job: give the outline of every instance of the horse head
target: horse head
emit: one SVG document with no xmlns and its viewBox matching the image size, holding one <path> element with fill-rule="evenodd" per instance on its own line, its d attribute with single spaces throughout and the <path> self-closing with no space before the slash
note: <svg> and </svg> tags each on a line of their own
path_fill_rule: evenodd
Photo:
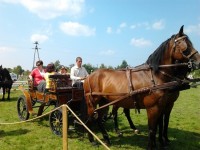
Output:
<svg viewBox="0 0 200 150">
<path fill-rule="evenodd" d="M 193 47 L 192 43 L 189 38 L 185 33 L 184 35 L 183 28 L 185 26 L 182 26 L 177 34 L 170 36 L 172 37 L 162 43 L 149 57 L 146 62 L 147 64 L 151 66 L 154 72 L 157 73 L 160 69 L 160 65 L 166 65 L 180 63 L 188 63 L 188 67 L 191 69 L 199 69 L 200 67 L 200 56 L 197 50 Z M 165 69 L 166 70 L 171 70 L 172 73 L 173 71 L 173 67 Z"/>
<path fill-rule="evenodd" d="M 185 26 L 182 26 L 179 31 L 173 38 L 173 46 L 172 55 L 173 59 L 177 61 L 177 60 L 182 62 L 186 62 L 188 63 L 188 67 L 194 70 L 195 69 L 200 69 L 200 56 L 197 50 L 194 48 L 192 43 L 189 38 L 185 33 L 184 35 L 183 28 Z"/>
</svg>

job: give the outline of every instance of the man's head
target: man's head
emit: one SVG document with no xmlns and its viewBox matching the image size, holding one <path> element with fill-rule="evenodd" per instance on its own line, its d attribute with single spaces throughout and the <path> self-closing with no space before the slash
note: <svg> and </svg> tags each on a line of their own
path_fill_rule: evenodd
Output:
<svg viewBox="0 0 200 150">
<path fill-rule="evenodd" d="M 81 57 L 77 57 L 76 59 L 76 63 L 78 67 L 81 67 L 82 65 L 82 58 Z"/>
</svg>

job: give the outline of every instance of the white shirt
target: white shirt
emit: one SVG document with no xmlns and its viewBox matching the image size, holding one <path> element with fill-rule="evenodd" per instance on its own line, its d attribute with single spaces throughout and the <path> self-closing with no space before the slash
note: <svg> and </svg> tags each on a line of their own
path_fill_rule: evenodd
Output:
<svg viewBox="0 0 200 150">
<path fill-rule="evenodd" d="M 80 80 L 81 78 L 89 76 L 88 75 L 88 73 L 84 67 L 80 67 L 80 69 L 76 64 L 75 66 L 71 68 L 70 77 L 72 80 L 72 85 L 77 81 L 79 81 L 84 82 Z"/>
</svg>

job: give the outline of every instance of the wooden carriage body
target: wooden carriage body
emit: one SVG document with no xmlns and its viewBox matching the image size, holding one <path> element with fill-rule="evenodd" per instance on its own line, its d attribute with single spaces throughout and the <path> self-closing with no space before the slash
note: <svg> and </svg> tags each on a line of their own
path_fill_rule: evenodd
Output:
<svg viewBox="0 0 200 150">
<path fill-rule="evenodd" d="M 58 74 L 54 75 L 49 75 L 50 81 L 50 89 L 44 92 L 40 92 L 36 90 L 37 88 L 33 86 L 33 81 L 31 80 L 28 81 L 28 89 L 24 89 L 23 87 L 19 87 L 19 88 L 23 93 L 23 95 L 18 98 L 17 106 L 19 118 L 22 120 L 26 120 L 29 118 L 29 114 L 31 115 L 35 115 L 40 116 L 46 109 L 44 111 L 44 108 L 53 105 L 56 107 L 62 106 L 60 105 L 64 104 L 68 104 L 70 103 L 73 108 L 72 102 L 75 106 L 76 105 L 81 102 L 84 96 L 84 90 L 73 87 L 72 88 L 71 80 L 69 75 L 62 75 Z M 36 113 L 35 108 L 39 108 Z M 26 112 L 26 113 L 23 112 L 27 111 Z"/>
</svg>

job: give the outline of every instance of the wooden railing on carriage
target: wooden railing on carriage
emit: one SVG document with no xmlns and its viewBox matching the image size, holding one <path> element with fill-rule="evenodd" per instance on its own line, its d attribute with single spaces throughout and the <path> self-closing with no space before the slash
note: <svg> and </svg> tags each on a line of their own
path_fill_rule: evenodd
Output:
<svg viewBox="0 0 200 150">
<path fill-rule="evenodd" d="M 49 77 L 51 82 L 50 85 L 51 85 L 49 91 L 49 92 L 54 93 L 60 93 L 71 92 L 72 100 L 75 101 L 81 101 L 84 95 L 84 93 L 83 89 L 79 89 L 74 87 L 72 87 L 72 80 L 71 80 L 69 75 L 50 75 Z"/>
</svg>

